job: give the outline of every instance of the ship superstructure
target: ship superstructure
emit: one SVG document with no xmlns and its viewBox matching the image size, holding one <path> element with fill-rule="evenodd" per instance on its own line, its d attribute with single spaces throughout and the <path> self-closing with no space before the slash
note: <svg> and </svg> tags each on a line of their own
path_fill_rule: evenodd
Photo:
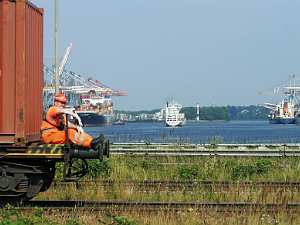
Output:
<svg viewBox="0 0 300 225">
<path fill-rule="evenodd" d="M 284 97 L 278 104 L 266 103 L 265 102 L 263 106 L 271 110 L 269 116 L 269 122 L 272 124 L 294 124 L 297 122 L 297 118 L 299 114 L 299 103 L 298 96 L 300 92 L 300 86 L 296 86 L 295 82 L 291 81 L 289 86 L 286 86 L 281 89 L 285 90 L 283 91 Z"/>
<path fill-rule="evenodd" d="M 294 105 L 296 104 L 288 98 L 283 99 L 280 103 L 275 105 L 276 104 L 265 103 L 266 105 L 264 106 L 270 109 L 271 109 L 269 116 L 269 122 L 273 124 L 294 124 L 296 123 L 296 119 L 295 117 L 298 110 L 298 106 Z"/>
<path fill-rule="evenodd" d="M 186 120 L 185 117 L 184 113 L 180 113 L 180 111 L 182 107 L 181 105 L 174 101 L 172 101 L 166 103 L 165 112 L 165 120 L 166 126 L 175 127 L 184 125 Z"/>
</svg>

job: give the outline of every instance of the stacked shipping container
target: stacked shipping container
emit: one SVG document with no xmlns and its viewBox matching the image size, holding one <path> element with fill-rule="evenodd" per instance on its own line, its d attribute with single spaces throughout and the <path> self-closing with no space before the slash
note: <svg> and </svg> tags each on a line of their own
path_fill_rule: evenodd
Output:
<svg viewBox="0 0 300 225">
<path fill-rule="evenodd" d="M 38 8 L 29 2 L 24 0 L 0 0 L 0 143 L 26 144 L 30 142 L 38 141 L 40 138 L 40 127 L 42 116 L 42 99 L 43 77 L 43 10 Z"/>
</svg>

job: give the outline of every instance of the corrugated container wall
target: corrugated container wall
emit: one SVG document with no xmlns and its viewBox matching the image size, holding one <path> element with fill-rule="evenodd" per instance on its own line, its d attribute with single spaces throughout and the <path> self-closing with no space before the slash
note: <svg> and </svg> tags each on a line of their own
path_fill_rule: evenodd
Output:
<svg viewBox="0 0 300 225">
<path fill-rule="evenodd" d="M 24 0 L 0 0 L 0 143 L 7 143 L 24 144 L 40 140 L 40 128 L 42 116 L 42 99 L 43 77 L 43 10 L 39 9 L 29 2 Z"/>
</svg>

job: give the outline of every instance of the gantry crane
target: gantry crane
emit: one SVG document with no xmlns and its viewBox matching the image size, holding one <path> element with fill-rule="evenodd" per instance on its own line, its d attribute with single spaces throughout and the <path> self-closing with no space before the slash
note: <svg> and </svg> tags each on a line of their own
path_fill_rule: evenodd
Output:
<svg viewBox="0 0 300 225">
<path fill-rule="evenodd" d="M 100 96 L 126 96 L 128 93 L 117 90 L 111 88 L 103 84 L 99 81 L 91 78 L 86 78 L 72 71 L 65 70 L 65 66 L 68 60 L 72 47 L 72 42 L 66 50 L 63 58 L 59 67 L 59 90 L 64 92 L 64 93 L 76 95 L 94 93 Z M 44 90 L 44 94 L 53 95 L 55 91 L 55 84 L 54 80 L 55 78 L 53 69 L 47 66 L 44 66 L 45 81 Z"/>
</svg>

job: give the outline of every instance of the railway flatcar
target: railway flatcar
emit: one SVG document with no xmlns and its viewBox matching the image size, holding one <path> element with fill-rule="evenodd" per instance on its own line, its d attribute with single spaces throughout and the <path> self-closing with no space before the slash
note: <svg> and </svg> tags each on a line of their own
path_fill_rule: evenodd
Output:
<svg viewBox="0 0 300 225">
<path fill-rule="evenodd" d="M 41 142 L 40 135 L 40 128 L 42 120 L 43 64 L 43 15 L 44 11 L 28 1 L 24 0 L 0 0 L 0 203 L 26 201 L 36 196 L 39 192 L 46 191 L 50 186 L 55 175 L 56 165 L 59 162 L 63 162 L 64 166 L 63 173 L 64 180 L 69 181 L 74 181 L 85 175 L 88 171 L 87 159 L 97 159 L 102 160 L 104 156 L 109 156 L 109 141 L 104 139 L 97 151 L 89 149 L 84 149 L 71 144 L 57 145 L 46 145 Z"/>
<path fill-rule="evenodd" d="M 86 175 L 88 171 L 87 159 L 96 159 L 103 160 L 103 157 L 109 155 L 109 140 L 104 140 L 101 147 L 98 151 L 86 149 L 83 149 L 77 146 L 67 144 L 61 145 L 47 145 L 39 143 L 35 143 L 27 146 L 10 145 L 6 144 L 0 144 L 0 204 L 24 202 L 34 197 L 40 192 L 46 191 L 50 186 L 54 178 L 56 169 L 56 163 L 63 162 L 63 179 L 66 181 L 75 181 Z"/>
</svg>

